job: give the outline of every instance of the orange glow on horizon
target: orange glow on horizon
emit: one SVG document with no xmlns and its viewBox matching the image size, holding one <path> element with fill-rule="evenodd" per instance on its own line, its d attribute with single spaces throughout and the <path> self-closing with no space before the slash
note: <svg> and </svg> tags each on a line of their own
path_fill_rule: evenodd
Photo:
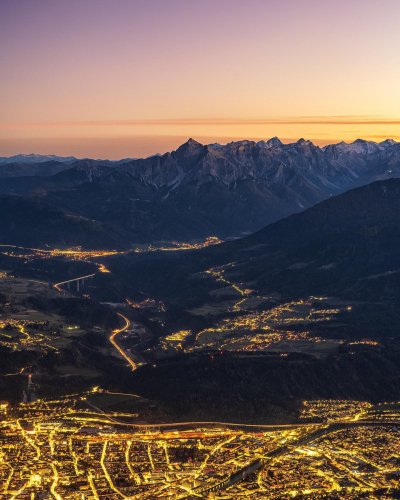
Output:
<svg viewBox="0 0 400 500">
<path fill-rule="evenodd" d="M 80 124 L 81 134 L 73 127 L 45 127 L 42 135 L 30 136 L 28 131 L 27 135 L 19 133 L 7 138 L 0 137 L 0 156 L 7 156 L 32 153 L 107 159 L 118 159 L 130 157 L 139 158 L 174 150 L 191 137 L 203 144 L 218 143 L 225 144 L 233 141 L 246 140 L 266 140 L 277 135 L 283 143 L 292 143 L 302 138 L 311 140 L 315 145 L 322 146 L 343 141 L 352 142 L 358 138 L 378 142 L 388 139 L 400 140 L 400 125 L 388 126 L 381 122 L 379 126 L 371 124 L 360 124 L 352 129 L 333 123 L 319 126 L 294 124 L 288 125 L 238 125 L 224 126 L 220 124 L 215 126 L 195 125 L 174 127 L 171 135 L 158 128 L 151 134 L 153 127 L 147 127 L 150 133 L 146 134 L 131 131 L 132 127 L 120 125 L 116 130 L 107 126 L 102 134 L 96 133 L 101 126 L 96 125 L 92 128 Z M 61 133 L 56 132 L 61 128 Z"/>
<path fill-rule="evenodd" d="M 38 0 L 0 3 L 0 58 L 3 69 L 0 97 L 0 155 L 23 153 L 57 154 L 99 158 L 139 157 L 172 150 L 191 136 L 201 142 L 227 142 L 240 139 L 265 139 L 275 136 L 289 142 L 302 137 L 321 145 L 333 142 L 400 137 L 400 62 L 398 48 L 400 44 L 400 3 L 396 0 L 338 0 L 331 2 L 312 0 L 206 0 L 199 1 L 175 0 L 120 1 L 111 3 L 105 0 Z"/>
</svg>

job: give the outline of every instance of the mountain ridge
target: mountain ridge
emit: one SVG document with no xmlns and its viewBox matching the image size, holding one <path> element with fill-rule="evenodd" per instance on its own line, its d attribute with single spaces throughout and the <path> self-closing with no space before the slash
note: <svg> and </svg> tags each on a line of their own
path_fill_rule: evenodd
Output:
<svg viewBox="0 0 400 500">
<path fill-rule="evenodd" d="M 268 139 L 252 140 L 243 140 L 231 141 L 227 143 L 212 143 L 204 144 L 190 137 L 187 141 L 177 148 L 178 149 L 182 146 L 188 143 L 196 143 L 202 146 L 218 147 L 222 147 L 237 143 L 252 142 L 258 144 L 265 144 L 271 147 L 276 146 L 288 146 L 299 143 L 307 143 L 323 149 L 334 146 L 340 146 L 349 147 L 358 143 L 365 143 L 378 145 L 382 146 L 386 144 L 394 145 L 400 142 L 390 138 L 384 139 L 380 142 L 358 138 L 351 142 L 342 141 L 330 143 L 320 146 L 314 144 L 312 140 L 301 138 L 293 142 L 284 142 L 280 140 L 278 136 L 274 136 Z M 157 156 L 161 156 L 168 153 L 154 153 L 140 158 L 134 157 L 126 157 L 115 159 L 103 159 L 87 157 L 66 156 L 49 154 L 27 153 L 19 153 L 9 156 L 0 156 L 0 164 L 23 162 L 26 163 L 36 163 L 48 161 L 72 162 L 82 160 L 89 159 L 102 162 L 117 163 L 128 161 L 151 158 Z"/>
<path fill-rule="evenodd" d="M 400 177 L 400 143 L 390 140 L 377 143 L 359 139 L 350 144 L 342 143 L 320 147 L 302 138 L 295 143 L 283 144 L 277 137 L 264 141 L 236 141 L 225 145 L 215 144 L 204 145 L 191 139 L 172 152 L 141 159 L 131 159 L 115 162 L 85 159 L 66 164 L 61 162 L 44 162 L 28 165 L 14 164 L 0 165 L 0 194 L 43 198 L 49 205 L 97 221 L 126 235 L 126 245 L 164 240 L 192 240 L 214 235 L 224 238 L 246 234 L 347 190 L 382 179 Z M 38 169 L 31 175 L 25 175 L 32 168 Z M 11 175 L 14 168 L 17 175 Z"/>
</svg>

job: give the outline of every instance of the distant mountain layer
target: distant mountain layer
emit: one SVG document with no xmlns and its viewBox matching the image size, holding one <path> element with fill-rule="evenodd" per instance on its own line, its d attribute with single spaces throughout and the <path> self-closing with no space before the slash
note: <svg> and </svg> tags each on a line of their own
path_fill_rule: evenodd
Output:
<svg viewBox="0 0 400 500">
<path fill-rule="evenodd" d="M 321 148 L 304 139 L 292 144 L 282 144 L 276 137 L 267 141 L 241 141 L 223 145 L 216 144 L 204 145 L 191 139 L 173 152 L 137 160 L 106 161 L 47 158 L 36 162 L 24 159 L 4 164 L 0 162 L 0 194 L 16 194 L 26 197 L 39 197 L 52 207 L 99 222 L 112 231 L 124 236 L 123 244 L 127 246 L 135 242 L 150 242 L 158 240 L 185 240 L 204 237 L 213 234 L 224 237 L 235 236 L 251 232 L 289 215 L 303 210 L 322 200 L 355 187 L 378 180 L 400 176 L 400 143 L 389 140 L 379 143 L 358 140 L 351 144 L 341 143 Z"/>
<path fill-rule="evenodd" d="M 32 164 L 39 163 L 43 163 L 51 161 L 55 161 L 63 163 L 71 163 L 77 160 L 77 158 L 71 156 L 69 157 L 64 157 L 53 155 L 26 154 L 21 154 L 8 157 L 0 157 L 0 165 L 10 164 L 17 163 Z"/>
</svg>

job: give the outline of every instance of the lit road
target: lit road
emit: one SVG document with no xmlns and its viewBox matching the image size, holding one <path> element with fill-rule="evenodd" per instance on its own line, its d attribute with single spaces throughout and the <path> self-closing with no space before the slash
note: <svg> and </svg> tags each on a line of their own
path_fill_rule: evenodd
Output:
<svg viewBox="0 0 400 500">
<path fill-rule="evenodd" d="M 105 418 L 116 424 L 127 427 L 135 428 L 136 430 L 147 429 L 158 429 L 174 431 L 200 427 L 209 428 L 224 428 L 263 432 L 269 432 L 294 429 L 305 427 L 309 427 L 310 423 L 284 424 L 247 424 L 226 422 L 214 421 L 189 421 L 181 422 L 159 423 L 132 423 L 127 420 L 120 420 L 98 408 L 98 407 L 87 401 L 87 404 L 101 414 L 97 415 L 101 418 Z"/>
<path fill-rule="evenodd" d="M 0 244 L 0 248 L 9 248 L 26 252 L 29 254 L 27 255 L 10 254 L 14 257 L 18 257 L 26 259 L 42 258 L 46 259 L 55 258 L 63 258 L 72 261 L 76 261 L 89 262 L 97 266 L 99 273 L 110 273 L 110 271 L 105 264 L 93 261 L 93 259 L 100 257 L 105 257 L 127 253 L 113 250 L 82 250 L 78 248 L 56 249 L 58 248 L 48 249 L 41 249 L 30 247 L 25 247 L 7 244 Z M 81 276 L 53 284 L 54 288 L 61 292 L 61 285 L 67 285 L 70 283 L 77 282 L 84 279 L 93 277 L 96 273 L 85 275 L 86 276 Z"/>
<path fill-rule="evenodd" d="M 62 291 L 60 287 L 69 283 L 71 283 L 85 279 L 94 277 L 96 274 L 97 273 L 94 273 L 87 275 L 73 278 L 69 280 L 64 281 L 57 283 L 56 283 L 52 286 L 60 292 Z"/>
<path fill-rule="evenodd" d="M 136 364 L 125 350 L 117 343 L 116 338 L 119 334 L 129 329 L 131 325 L 131 321 L 125 316 L 121 313 L 116 313 L 125 321 L 124 327 L 113 330 L 109 338 L 110 342 L 117 351 L 121 357 L 127 361 L 129 365 L 132 369 L 132 371 L 136 370 L 137 366 Z M 62 286 L 67 285 L 71 283 L 78 282 L 82 280 L 94 277 L 98 273 L 94 273 L 86 275 L 77 277 L 67 280 L 53 284 L 53 286 L 58 292 L 62 292 Z M 99 272 L 108 273 L 110 272 L 103 264 L 99 264 L 95 264 L 99 267 Z"/>
<path fill-rule="evenodd" d="M 137 366 L 135 362 L 131 358 L 119 345 L 116 340 L 116 337 L 121 333 L 129 329 L 131 325 L 131 321 L 125 316 L 121 313 L 117 313 L 125 322 L 124 327 L 113 330 L 109 338 L 110 341 L 114 347 L 118 352 L 128 363 L 132 367 L 132 371 L 136 370 Z"/>
</svg>

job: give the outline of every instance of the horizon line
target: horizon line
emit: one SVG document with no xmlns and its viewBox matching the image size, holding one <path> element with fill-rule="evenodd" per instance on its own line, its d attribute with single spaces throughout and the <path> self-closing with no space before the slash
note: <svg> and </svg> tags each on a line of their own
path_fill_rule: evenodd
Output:
<svg viewBox="0 0 400 500">
<path fill-rule="evenodd" d="M 188 141 L 193 140 L 204 146 L 210 146 L 214 144 L 218 144 L 223 146 L 237 142 L 252 142 L 256 143 L 261 142 L 267 142 L 272 139 L 276 138 L 281 141 L 282 145 L 292 145 L 302 141 L 309 142 L 316 147 L 322 149 L 326 147 L 341 144 L 351 145 L 358 141 L 373 142 L 371 143 L 379 144 L 391 140 L 400 145 L 400 136 L 389 137 L 377 135 L 378 136 L 369 136 L 371 139 L 366 139 L 358 138 L 349 142 L 337 139 L 333 142 L 326 142 L 325 144 L 321 145 L 315 143 L 316 139 L 305 139 L 301 137 L 297 139 L 291 138 L 280 138 L 277 136 L 273 136 L 269 138 L 245 139 L 231 137 L 227 137 L 227 142 L 209 142 L 203 143 L 193 138 L 189 137 L 175 149 L 168 150 L 164 153 L 157 152 L 146 156 L 135 157 L 123 156 L 117 159 L 110 160 L 109 158 L 96 158 L 89 156 L 76 156 L 72 154 L 36 153 L 32 152 L 28 153 L 16 153 L 8 156 L 0 154 L 0 158 L 12 158 L 15 156 L 34 156 L 43 157 L 50 156 L 63 158 L 74 157 L 78 160 L 88 159 L 92 159 L 96 161 L 120 161 L 126 159 L 144 159 L 156 156 L 161 156 L 170 152 L 176 151 L 179 147 L 187 143 Z M 372 138 L 376 138 L 383 139 L 379 141 L 372 140 Z"/>
</svg>

